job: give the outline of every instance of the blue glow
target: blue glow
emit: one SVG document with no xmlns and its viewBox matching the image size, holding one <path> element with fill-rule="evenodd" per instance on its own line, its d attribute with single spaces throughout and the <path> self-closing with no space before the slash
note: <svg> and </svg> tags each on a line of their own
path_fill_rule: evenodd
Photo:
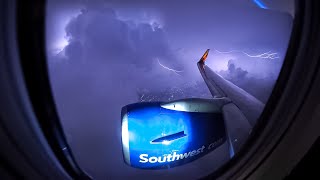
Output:
<svg viewBox="0 0 320 180">
<path fill-rule="evenodd" d="M 255 4 L 259 7 L 264 9 L 268 9 L 268 7 L 261 1 L 263 0 L 253 0 Z"/>
</svg>

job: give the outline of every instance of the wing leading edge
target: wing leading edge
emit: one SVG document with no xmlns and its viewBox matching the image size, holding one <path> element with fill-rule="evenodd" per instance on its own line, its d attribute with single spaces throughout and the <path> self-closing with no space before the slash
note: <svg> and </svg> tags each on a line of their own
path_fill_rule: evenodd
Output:
<svg viewBox="0 0 320 180">
<path fill-rule="evenodd" d="M 226 97 L 230 99 L 241 111 L 247 119 L 252 126 L 254 125 L 257 119 L 258 119 L 264 108 L 264 104 L 253 96 L 224 78 L 219 75 L 213 71 L 207 66 L 205 64 L 209 51 L 208 48 L 197 64 L 200 72 L 203 78 L 214 98 L 219 98 Z"/>
</svg>

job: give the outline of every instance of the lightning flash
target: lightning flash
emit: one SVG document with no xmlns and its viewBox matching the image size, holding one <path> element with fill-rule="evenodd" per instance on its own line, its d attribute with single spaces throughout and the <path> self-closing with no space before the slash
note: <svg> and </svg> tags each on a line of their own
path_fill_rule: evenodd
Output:
<svg viewBox="0 0 320 180">
<path fill-rule="evenodd" d="M 184 72 L 182 71 L 177 70 L 173 69 L 172 69 L 162 64 L 161 63 L 159 60 L 160 59 L 156 59 L 158 60 L 158 64 L 165 69 L 173 72 L 176 74 L 182 76 L 178 73 Z"/>
<path fill-rule="evenodd" d="M 270 59 L 276 59 L 280 58 L 278 54 L 279 53 L 274 53 L 270 51 L 260 54 L 253 55 L 248 53 L 244 51 L 237 50 L 225 51 L 220 51 L 216 49 L 213 49 L 217 52 L 221 54 L 239 53 L 241 53 L 249 57 L 254 58 Z"/>
</svg>

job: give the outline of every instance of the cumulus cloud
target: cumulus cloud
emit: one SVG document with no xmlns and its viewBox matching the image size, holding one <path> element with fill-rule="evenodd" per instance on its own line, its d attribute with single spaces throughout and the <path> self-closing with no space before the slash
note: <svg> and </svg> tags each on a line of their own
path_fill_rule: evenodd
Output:
<svg viewBox="0 0 320 180">
<path fill-rule="evenodd" d="M 225 78 L 229 79 L 238 80 L 236 79 L 241 79 L 245 78 L 245 77 L 248 73 L 248 71 L 241 69 L 243 68 L 237 67 L 236 66 L 232 61 L 233 60 L 229 60 L 228 63 L 228 68 L 227 72 L 229 72 L 225 75 L 228 76 Z"/>
<path fill-rule="evenodd" d="M 128 61 L 136 65 L 141 65 L 142 62 L 145 65 L 150 65 L 153 57 L 167 56 L 166 59 L 171 58 L 169 52 L 168 45 L 167 45 L 164 32 L 159 28 L 153 28 L 150 24 L 142 23 L 135 25 L 131 25 L 129 21 L 123 21 L 118 19 L 113 9 L 107 8 L 96 10 L 91 9 L 87 10 L 82 10 L 81 14 L 75 18 L 73 18 L 66 28 L 66 33 L 70 43 L 77 41 L 85 48 L 82 50 L 87 52 L 83 57 L 89 61 L 99 61 L 111 63 L 118 63 L 124 60 L 127 64 Z M 70 52 L 71 55 L 80 51 L 78 48 L 76 52 Z M 145 58 L 150 60 L 145 62 Z"/>
<path fill-rule="evenodd" d="M 49 62 L 62 62 L 59 64 L 53 64 L 52 66 L 69 66 L 69 70 L 62 76 L 69 76 L 73 73 L 73 69 L 82 68 L 82 75 L 95 73 L 102 71 L 100 75 L 105 79 L 104 85 L 111 89 L 114 84 L 110 84 L 110 88 L 107 84 L 115 79 L 123 84 L 123 80 L 128 84 L 133 84 L 139 88 L 145 87 L 154 88 L 168 87 L 178 84 L 184 80 L 172 72 L 164 71 L 157 61 L 159 60 L 168 67 L 182 69 L 184 68 L 170 48 L 167 41 L 165 32 L 160 27 L 154 27 L 150 24 L 146 23 L 131 23 L 133 22 L 118 19 L 114 9 L 103 7 L 96 8 L 90 7 L 82 10 L 80 14 L 72 19 L 66 27 L 66 36 L 68 40 L 68 44 L 60 54 L 64 54 L 64 56 L 54 56 Z M 52 72 L 52 76 L 60 76 L 63 72 L 58 73 Z M 113 76 L 105 76 L 111 74 Z M 55 60 L 60 58 L 60 61 Z M 67 65 L 66 62 L 70 63 Z"/>
</svg>

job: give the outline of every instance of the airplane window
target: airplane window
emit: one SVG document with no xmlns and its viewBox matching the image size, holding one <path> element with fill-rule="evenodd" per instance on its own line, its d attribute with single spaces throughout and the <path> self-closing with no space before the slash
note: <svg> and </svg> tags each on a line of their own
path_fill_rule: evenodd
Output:
<svg viewBox="0 0 320 180">
<path fill-rule="evenodd" d="M 115 178 L 152 178 L 158 179 L 178 177 L 194 179 L 208 175 L 231 159 L 245 142 L 258 119 L 271 93 L 280 72 L 289 41 L 294 15 L 293 1 L 238 1 L 234 0 L 222 1 L 133 1 L 55 1 L 51 0 L 47 2 L 46 40 L 48 65 L 51 84 L 58 112 L 66 137 L 80 166 L 96 179 Z"/>
</svg>

